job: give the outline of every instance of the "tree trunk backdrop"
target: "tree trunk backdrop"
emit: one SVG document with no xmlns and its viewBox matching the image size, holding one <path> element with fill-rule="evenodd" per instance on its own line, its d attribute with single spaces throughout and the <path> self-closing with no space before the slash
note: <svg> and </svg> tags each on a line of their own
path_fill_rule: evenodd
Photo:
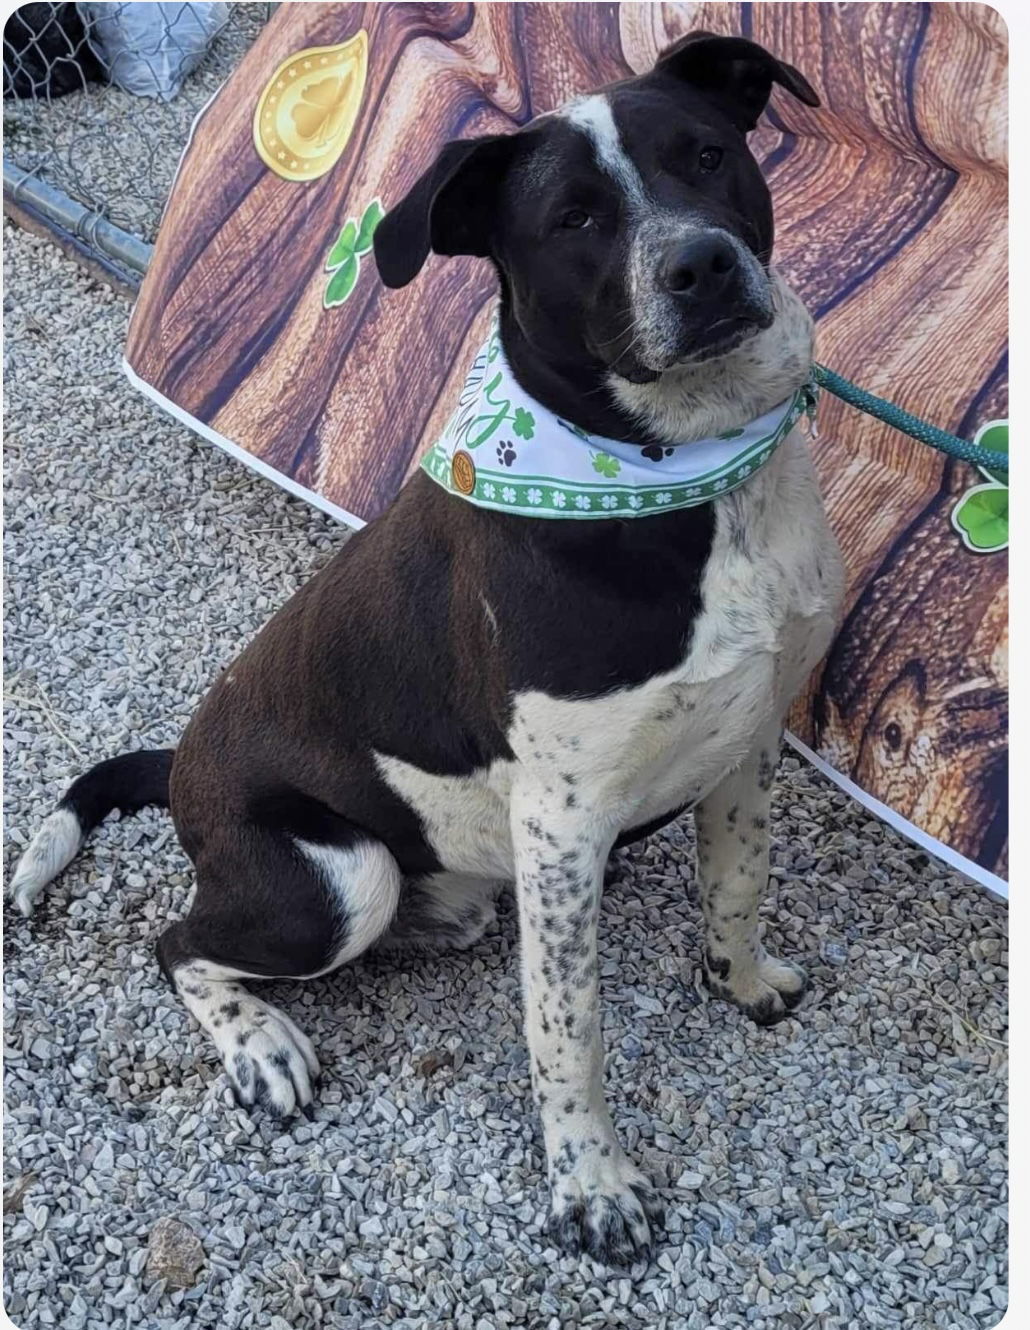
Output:
<svg viewBox="0 0 1030 1330">
<path fill-rule="evenodd" d="M 822 96 L 823 107 L 810 109 L 777 92 L 751 144 L 771 184 L 777 219 L 776 260 L 818 319 L 818 358 L 863 386 L 964 437 L 1007 413 L 1007 314 L 1006 33 L 1000 16 L 982 4 L 368 4 L 284 4 L 198 123 L 180 168 L 130 329 L 126 359 L 142 386 L 216 440 L 260 462 L 325 506 L 366 521 L 380 513 L 443 427 L 471 356 L 485 334 L 495 280 L 486 261 L 431 257 L 420 278 L 398 293 L 382 287 L 366 242 L 378 209 L 398 201 L 448 139 L 511 130 L 578 93 L 651 66 L 661 48 L 693 28 L 749 36 L 801 69 Z M 849 591 L 842 630 L 791 717 L 791 730 L 829 765 L 929 838 L 968 860 L 981 879 L 1005 874 L 1007 858 L 1007 559 L 1004 550 L 971 552 L 950 519 L 963 494 L 985 478 L 824 395 L 814 451 L 826 499 L 849 569 Z"/>
</svg>

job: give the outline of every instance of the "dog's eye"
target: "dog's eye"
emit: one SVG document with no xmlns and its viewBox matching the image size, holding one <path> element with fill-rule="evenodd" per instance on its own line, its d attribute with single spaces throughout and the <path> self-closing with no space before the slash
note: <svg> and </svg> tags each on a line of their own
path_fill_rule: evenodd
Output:
<svg viewBox="0 0 1030 1330">
<path fill-rule="evenodd" d="M 560 219 L 560 227 L 567 229 L 582 229 L 590 225 L 592 219 L 587 212 L 582 209 L 577 208 L 569 210 L 562 215 Z"/>
<path fill-rule="evenodd" d="M 699 165 L 702 172 L 712 172 L 716 170 L 721 163 L 723 156 L 723 149 L 716 147 L 707 147 L 701 150 L 699 157 Z"/>
</svg>

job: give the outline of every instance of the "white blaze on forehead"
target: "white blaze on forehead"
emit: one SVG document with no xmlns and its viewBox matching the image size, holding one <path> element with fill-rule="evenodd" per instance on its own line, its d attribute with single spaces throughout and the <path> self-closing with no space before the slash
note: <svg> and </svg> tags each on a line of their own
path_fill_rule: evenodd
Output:
<svg viewBox="0 0 1030 1330">
<path fill-rule="evenodd" d="M 587 135 L 593 145 L 598 165 L 617 181 L 629 199 L 637 204 L 644 204 L 646 197 L 644 184 L 635 164 L 625 151 L 608 98 L 602 94 L 595 94 L 574 100 L 559 113 L 564 118 Z"/>
</svg>

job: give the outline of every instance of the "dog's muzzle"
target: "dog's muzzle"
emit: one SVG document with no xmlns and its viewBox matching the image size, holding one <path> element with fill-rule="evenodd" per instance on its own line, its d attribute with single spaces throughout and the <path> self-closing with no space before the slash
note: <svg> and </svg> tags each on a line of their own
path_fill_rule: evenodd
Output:
<svg viewBox="0 0 1030 1330">
<path fill-rule="evenodd" d="M 729 350 L 749 336 L 770 325 L 774 317 L 767 281 L 755 257 L 734 237 L 724 231 L 712 229 L 669 244 L 660 262 L 657 284 L 667 300 L 674 302 L 680 322 L 676 360 L 706 359 Z"/>
</svg>

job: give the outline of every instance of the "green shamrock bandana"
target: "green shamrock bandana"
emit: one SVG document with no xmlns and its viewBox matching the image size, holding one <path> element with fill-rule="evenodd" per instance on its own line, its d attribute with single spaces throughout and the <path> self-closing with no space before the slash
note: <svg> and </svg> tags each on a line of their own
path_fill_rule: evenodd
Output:
<svg viewBox="0 0 1030 1330">
<path fill-rule="evenodd" d="M 746 425 L 714 437 L 674 446 L 642 446 L 591 435 L 551 413 L 518 385 L 504 357 L 497 325 L 475 358 L 453 414 L 442 435 L 420 464 L 430 477 L 450 492 L 482 507 L 531 517 L 590 519 L 641 517 L 699 505 L 739 487 L 769 458 L 803 413 L 814 410 L 815 390 L 811 384 L 802 385 L 791 398 Z"/>
</svg>

